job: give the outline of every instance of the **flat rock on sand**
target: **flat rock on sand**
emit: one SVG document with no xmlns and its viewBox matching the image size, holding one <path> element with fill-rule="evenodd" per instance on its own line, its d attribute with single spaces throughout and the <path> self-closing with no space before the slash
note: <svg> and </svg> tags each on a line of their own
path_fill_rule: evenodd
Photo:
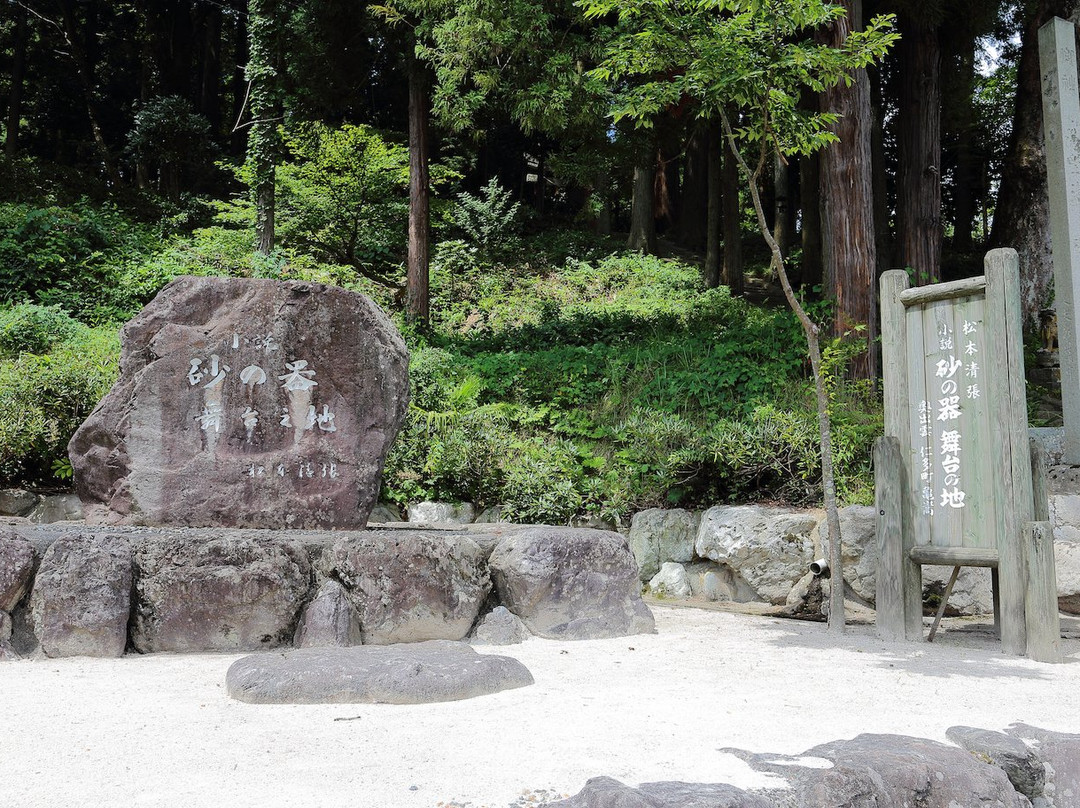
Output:
<svg viewBox="0 0 1080 808">
<path fill-rule="evenodd" d="M 427 642 L 393 645 L 298 649 L 281 653 L 264 653 L 241 658 L 231 665 L 226 675 L 227 691 L 232 698 L 249 703 L 284 704 L 373 703 L 412 704 L 460 700 L 533 684 L 533 676 L 523 664 L 509 657 L 479 654 L 466 643 L 436 640 Z"/>
</svg>

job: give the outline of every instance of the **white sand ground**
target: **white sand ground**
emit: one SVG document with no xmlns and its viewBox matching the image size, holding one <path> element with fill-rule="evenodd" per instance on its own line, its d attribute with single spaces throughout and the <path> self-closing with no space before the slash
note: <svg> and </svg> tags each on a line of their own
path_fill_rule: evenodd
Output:
<svg viewBox="0 0 1080 808">
<path fill-rule="evenodd" d="M 42 659 L 0 664 L 0 807 L 79 806 L 323 806 L 369 808 L 523 805 L 543 796 L 575 794 L 590 776 L 609 775 L 628 783 L 670 779 L 731 783 L 744 787 L 778 785 L 722 750 L 729 748 L 798 755 L 812 745 L 865 732 L 910 734 L 944 741 L 948 726 L 964 724 L 999 730 L 1018 720 L 1058 731 L 1080 732 L 1080 641 L 1066 641 L 1067 664 L 1052 666 L 1004 656 L 985 632 L 949 631 L 932 644 L 889 645 L 874 639 L 872 627 L 856 626 L 836 641 L 822 625 L 696 609 L 656 607 L 657 635 L 564 644 L 535 638 L 519 646 L 478 650 L 516 656 L 534 672 L 535 686 L 460 702 L 417 706 L 367 705 L 271 706 L 236 703 L 225 695 L 223 676 L 236 655 L 154 655 L 110 660 Z"/>
</svg>

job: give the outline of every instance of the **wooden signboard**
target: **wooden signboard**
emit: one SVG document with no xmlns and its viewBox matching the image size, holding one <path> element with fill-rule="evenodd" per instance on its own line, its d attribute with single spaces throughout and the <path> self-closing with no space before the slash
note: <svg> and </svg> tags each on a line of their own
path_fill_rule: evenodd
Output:
<svg viewBox="0 0 1080 808">
<path fill-rule="evenodd" d="M 981 566 L 993 569 L 995 604 L 1003 646 L 1008 652 L 1022 654 L 1028 651 L 1026 609 L 1028 582 L 1024 536 L 1035 516 L 1027 423 L 1017 255 L 1013 250 L 994 250 L 986 256 L 985 276 L 912 289 L 905 270 L 888 271 L 881 278 L 881 300 L 886 436 L 893 440 L 877 447 L 879 532 L 882 554 L 878 588 L 878 628 L 884 637 L 922 637 L 921 565 Z"/>
</svg>

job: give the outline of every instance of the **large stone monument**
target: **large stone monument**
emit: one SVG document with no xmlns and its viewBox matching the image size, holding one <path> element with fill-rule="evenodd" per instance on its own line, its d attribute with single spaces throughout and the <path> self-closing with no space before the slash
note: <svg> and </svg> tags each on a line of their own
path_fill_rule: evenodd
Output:
<svg viewBox="0 0 1080 808">
<path fill-rule="evenodd" d="M 407 350 L 388 317 L 365 296 L 322 284 L 249 279 L 188 277 L 174 280 L 123 329 L 119 380 L 69 442 L 76 487 L 90 522 L 108 523 L 275 528 L 362 528 L 376 501 L 384 459 L 407 409 Z"/>
</svg>

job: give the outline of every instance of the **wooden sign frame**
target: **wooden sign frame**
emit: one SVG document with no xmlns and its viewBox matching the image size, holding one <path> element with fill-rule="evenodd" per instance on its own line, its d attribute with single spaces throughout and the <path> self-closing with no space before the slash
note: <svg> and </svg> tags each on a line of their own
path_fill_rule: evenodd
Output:
<svg viewBox="0 0 1080 808">
<path fill-rule="evenodd" d="M 911 289 L 906 271 L 894 270 L 882 274 L 880 288 L 886 436 L 874 446 L 880 559 L 877 596 L 878 634 L 889 639 L 916 639 L 922 636 L 922 565 L 948 565 L 956 570 L 965 565 L 991 568 L 996 620 L 1005 652 L 1050 660 L 1060 657 L 1052 546 L 1044 484 L 1033 482 L 1028 433 L 1017 254 L 1008 248 L 986 254 L 984 276 Z M 1039 458 L 1035 476 L 1044 473 L 1045 461 Z M 1032 486 L 1038 487 L 1041 501 L 1037 506 Z"/>
</svg>

